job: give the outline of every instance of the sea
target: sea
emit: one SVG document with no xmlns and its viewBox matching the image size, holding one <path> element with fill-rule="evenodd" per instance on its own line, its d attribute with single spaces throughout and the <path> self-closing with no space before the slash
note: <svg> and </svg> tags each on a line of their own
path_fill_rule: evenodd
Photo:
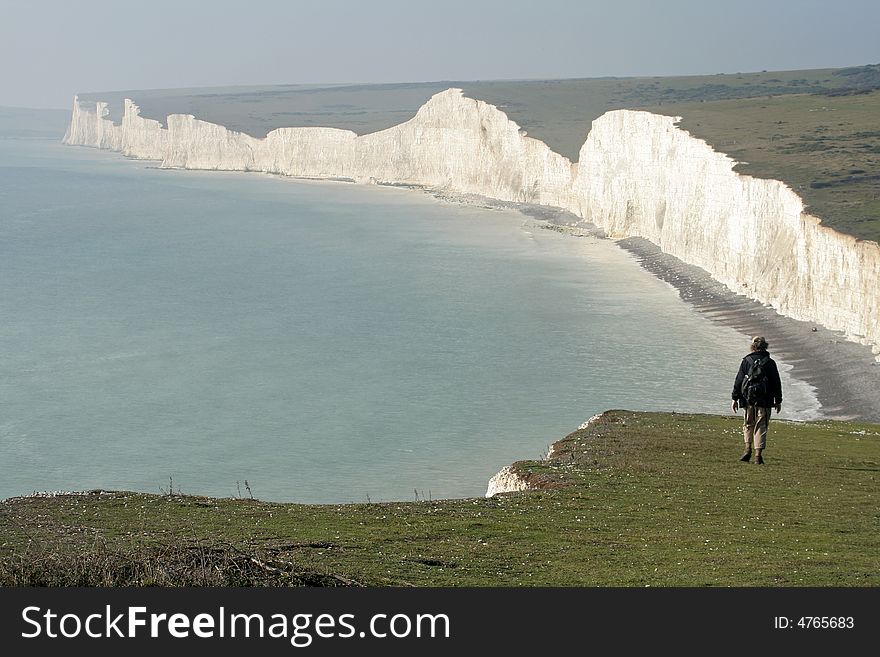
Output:
<svg viewBox="0 0 880 657">
<path fill-rule="evenodd" d="M 491 475 L 516 460 L 543 458 L 549 447 L 596 413 L 609 409 L 728 413 L 732 380 L 750 338 L 704 317 L 680 299 L 676 290 L 647 273 L 611 240 L 563 234 L 513 209 L 494 209 L 439 199 L 422 191 L 336 182 L 300 181 L 261 174 L 166 170 L 112 153 L 62 145 L 58 139 L 0 139 L 0 499 L 43 491 L 126 490 L 329 504 L 482 496 Z M 787 418 L 814 419 L 821 411 L 810 386 L 791 377 L 782 362 Z M 740 449 L 739 437 L 731 434 L 731 455 Z"/>
</svg>

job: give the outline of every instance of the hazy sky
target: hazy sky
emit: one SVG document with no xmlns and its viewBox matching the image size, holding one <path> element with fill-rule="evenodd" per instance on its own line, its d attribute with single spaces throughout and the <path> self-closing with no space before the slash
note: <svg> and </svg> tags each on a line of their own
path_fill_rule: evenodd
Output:
<svg viewBox="0 0 880 657">
<path fill-rule="evenodd" d="M 68 108 L 75 92 L 222 85 L 339 82 L 376 82 L 663 75 L 836 67 L 880 62 L 880 0 L 535 0 L 357 0 L 251 0 L 200 2 L 181 0 L 146 0 L 139 2 L 0 0 L 0 105 Z"/>
</svg>

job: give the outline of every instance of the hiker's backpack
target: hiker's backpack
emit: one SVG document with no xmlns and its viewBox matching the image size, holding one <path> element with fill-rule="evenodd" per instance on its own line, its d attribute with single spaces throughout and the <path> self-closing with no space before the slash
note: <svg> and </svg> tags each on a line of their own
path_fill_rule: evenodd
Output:
<svg viewBox="0 0 880 657">
<path fill-rule="evenodd" d="M 754 405 L 760 400 L 767 397 L 769 392 L 769 380 L 766 371 L 766 364 L 770 358 L 768 355 L 760 358 L 751 358 L 748 370 L 742 382 L 741 391 L 741 396 L 748 405 Z"/>
</svg>

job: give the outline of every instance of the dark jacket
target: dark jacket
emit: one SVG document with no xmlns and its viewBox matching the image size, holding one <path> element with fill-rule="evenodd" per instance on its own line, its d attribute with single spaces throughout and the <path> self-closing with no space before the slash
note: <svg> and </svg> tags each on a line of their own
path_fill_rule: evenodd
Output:
<svg viewBox="0 0 880 657">
<path fill-rule="evenodd" d="M 782 391 L 781 382 L 777 366 L 773 359 L 769 358 L 765 366 L 765 370 L 768 377 L 768 395 L 758 400 L 756 406 L 771 407 L 782 402 Z M 732 399 L 738 401 L 740 405 L 745 405 L 745 401 L 742 397 L 741 389 L 743 381 L 748 373 L 752 360 L 770 356 L 766 350 L 761 351 L 753 352 L 744 357 L 741 364 L 734 383 L 732 394 Z"/>
</svg>

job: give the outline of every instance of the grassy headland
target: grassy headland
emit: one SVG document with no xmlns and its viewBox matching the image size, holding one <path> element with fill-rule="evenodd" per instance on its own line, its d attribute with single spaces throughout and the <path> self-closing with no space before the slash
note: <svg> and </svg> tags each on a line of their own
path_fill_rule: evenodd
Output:
<svg viewBox="0 0 880 657">
<path fill-rule="evenodd" d="M 765 466 L 740 463 L 740 419 L 732 417 L 615 411 L 557 443 L 553 460 L 517 463 L 517 469 L 544 490 L 476 499 L 345 505 L 304 505 L 121 492 L 51 497 L 16 498 L 0 503 L 0 585 L 203 584 L 259 585 L 606 586 L 877 586 L 880 582 L 880 515 L 877 496 L 880 467 L 880 425 L 825 421 L 814 423 L 773 422 Z"/>
</svg>

